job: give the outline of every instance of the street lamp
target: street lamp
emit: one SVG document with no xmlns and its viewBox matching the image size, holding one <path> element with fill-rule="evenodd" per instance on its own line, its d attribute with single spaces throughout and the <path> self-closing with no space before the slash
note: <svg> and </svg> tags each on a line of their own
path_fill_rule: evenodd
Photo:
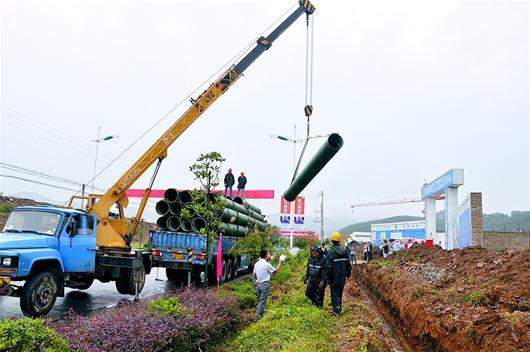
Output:
<svg viewBox="0 0 530 352">
<path fill-rule="evenodd" d="M 96 143 L 95 159 L 94 164 L 93 172 L 92 187 L 92 193 L 94 193 L 95 183 L 96 174 L 97 162 L 99 146 L 100 143 L 113 139 L 118 138 L 120 137 L 117 135 L 109 135 L 104 137 L 100 137 L 101 127 L 98 127 L 98 131 L 96 140 L 91 140 L 91 141 Z"/>
<path fill-rule="evenodd" d="M 295 124 L 293 138 L 290 138 L 279 135 L 270 135 L 271 138 L 280 140 L 294 144 L 293 145 L 293 179 L 297 172 L 296 159 L 296 144 L 301 143 L 305 143 L 307 139 L 296 139 L 296 126 Z M 324 220 L 323 219 L 323 191 L 319 194 L 322 198 L 321 207 L 321 235 L 323 239 Z M 307 140 L 311 139 L 326 138 L 330 136 L 330 134 L 325 134 L 321 135 L 317 135 L 309 136 L 308 135 Z M 294 222 L 293 222 L 290 235 L 290 248 L 292 249 L 293 245 L 294 229 Z M 305 147 L 302 152 L 303 155 Z"/>
</svg>

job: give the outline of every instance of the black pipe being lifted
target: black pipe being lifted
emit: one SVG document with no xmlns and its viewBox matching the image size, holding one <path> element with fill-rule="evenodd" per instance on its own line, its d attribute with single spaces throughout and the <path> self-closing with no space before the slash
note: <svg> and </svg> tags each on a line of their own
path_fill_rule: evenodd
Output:
<svg viewBox="0 0 530 352">
<path fill-rule="evenodd" d="M 335 155 L 343 146 L 343 139 L 338 133 L 332 133 L 321 147 L 296 178 L 294 179 L 292 183 L 284 193 L 284 198 L 288 201 L 294 201 L 294 200 Z"/>
</svg>

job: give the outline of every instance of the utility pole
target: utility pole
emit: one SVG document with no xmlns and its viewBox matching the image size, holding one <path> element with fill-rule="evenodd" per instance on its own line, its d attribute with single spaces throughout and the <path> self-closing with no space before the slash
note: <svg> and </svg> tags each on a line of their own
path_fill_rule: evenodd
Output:
<svg viewBox="0 0 530 352">
<path fill-rule="evenodd" d="M 324 229 L 324 191 L 321 191 L 320 195 L 321 197 L 321 204 L 320 211 L 321 223 L 320 221 L 321 229 L 321 240 L 324 240 L 324 234 L 325 236 Z"/>
<path fill-rule="evenodd" d="M 325 235 L 324 214 L 324 191 L 320 191 L 322 192 L 317 193 L 315 197 L 316 198 L 320 198 L 320 209 L 316 208 L 319 209 L 314 211 L 316 214 L 314 219 L 313 220 L 314 223 L 319 225 L 320 238 L 323 240 Z"/>
</svg>

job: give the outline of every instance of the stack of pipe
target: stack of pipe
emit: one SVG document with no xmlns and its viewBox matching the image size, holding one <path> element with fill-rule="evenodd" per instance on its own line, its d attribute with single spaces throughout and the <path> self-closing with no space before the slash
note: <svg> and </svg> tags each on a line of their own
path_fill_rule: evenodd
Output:
<svg viewBox="0 0 530 352">
<path fill-rule="evenodd" d="M 220 220 L 220 224 L 216 230 L 227 235 L 240 237 L 244 236 L 254 229 L 263 230 L 266 226 L 266 221 L 259 208 L 247 202 L 239 197 L 235 197 L 233 200 L 217 196 L 212 195 L 210 200 L 222 203 L 223 209 L 217 214 L 215 214 L 215 218 Z M 198 233 L 207 226 L 207 221 L 198 215 L 191 214 L 191 221 L 180 217 L 180 214 L 185 205 L 192 202 L 191 191 L 181 191 L 171 188 L 165 191 L 164 198 L 156 203 L 156 212 L 160 216 L 157 221 L 157 225 L 161 231 L 182 232 L 193 232 Z"/>
</svg>

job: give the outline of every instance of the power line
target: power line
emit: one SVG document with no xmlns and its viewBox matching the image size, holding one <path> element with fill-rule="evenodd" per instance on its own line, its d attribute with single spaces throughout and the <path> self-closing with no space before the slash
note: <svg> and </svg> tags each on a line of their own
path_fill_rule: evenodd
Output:
<svg viewBox="0 0 530 352">
<path fill-rule="evenodd" d="M 0 174 L 1 177 L 3 177 L 21 180 L 27 182 L 43 185 L 50 187 L 74 192 L 77 190 L 75 189 L 68 188 L 61 186 L 55 185 L 35 180 L 28 179 L 13 175 L 10 175 Z"/>
<path fill-rule="evenodd" d="M 86 143 L 79 143 L 82 141 L 78 138 L 64 131 L 59 130 L 56 126 L 52 126 L 48 125 L 37 119 L 32 117 L 29 115 L 16 110 L 4 104 L 0 104 L 2 105 L 3 113 L 9 117 L 14 118 L 41 131 L 55 136 L 61 139 L 66 142 L 81 148 L 86 152 L 87 151 L 93 154 L 93 148 L 89 146 L 88 141 Z M 110 159 L 113 155 L 106 153 L 101 153 Z"/>
<path fill-rule="evenodd" d="M 0 162 L 0 168 L 29 175 L 54 181 L 81 187 L 84 185 L 80 182 L 75 180 L 69 179 L 62 177 L 49 174 L 39 171 L 33 170 L 26 168 L 7 163 L 3 162 Z M 104 190 L 99 188 L 95 188 L 99 191 L 103 192 Z"/>
</svg>

